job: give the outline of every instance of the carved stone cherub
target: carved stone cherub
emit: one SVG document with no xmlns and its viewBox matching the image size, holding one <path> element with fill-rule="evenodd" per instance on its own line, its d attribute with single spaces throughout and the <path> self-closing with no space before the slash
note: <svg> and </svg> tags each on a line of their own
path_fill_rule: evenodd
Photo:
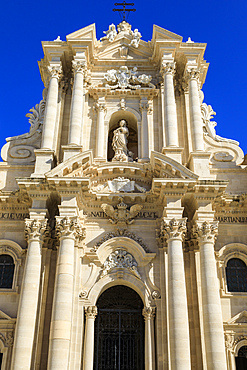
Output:
<svg viewBox="0 0 247 370">
<path fill-rule="evenodd" d="M 100 41 L 108 39 L 109 42 L 113 42 L 115 38 L 117 35 L 116 26 L 112 23 L 113 24 L 109 25 L 109 29 L 107 31 L 103 31 L 104 35 L 105 34 L 107 35 L 103 37 L 100 39 Z"/>
</svg>

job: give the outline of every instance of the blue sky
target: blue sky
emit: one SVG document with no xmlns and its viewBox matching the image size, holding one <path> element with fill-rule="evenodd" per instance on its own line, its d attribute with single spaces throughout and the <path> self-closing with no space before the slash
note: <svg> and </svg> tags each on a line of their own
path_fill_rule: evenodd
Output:
<svg viewBox="0 0 247 370">
<path fill-rule="evenodd" d="M 207 43 L 205 58 L 210 64 L 206 81 L 203 88 L 206 103 L 211 105 L 217 114 L 214 119 L 217 123 L 216 132 L 221 136 L 238 140 L 242 149 L 247 153 L 246 119 L 247 93 L 246 95 L 247 79 L 246 69 L 247 51 L 246 43 L 247 37 L 247 0 L 216 0 L 199 1 L 201 0 L 145 1 L 137 0 L 135 4 L 136 12 L 130 14 L 128 21 L 132 24 L 132 29 L 138 28 L 145 41 L 151 40 L 153 24 L 158 25 L 183 37 L 185 42 L 190 36 L 193 41 Z M 2 19 L 0 23 L 1 35 L 1 56 L 0 60 L 1 80 L 0 121 L 0 148 L 5 144 L 5 137 L 18 135 L 29 131 L 29 125 L 28 120 L 25 116 L 33 106 L 41 100 L 43 87 L 39 72 L 37 61 L 43 57 L 41 41 L 54 40 L 59 34 L 63 41 L 66 35 L 92 23 L 96 24 L 97 39 L 103 36 L 103 30 L 107 30 L 110 23 L 118 24 L 120 20 L 118 13 L 112 12 L 114 1 L 105 0 L 100 2 L 93 2 L 74 0 L 70 2 L 63 0 L 59 2 L 54 0 L 42 0 L 42 2 L 26 0 L 21 1 L 9 0 L 1 3 L 1 11 Z"/>
</svg>

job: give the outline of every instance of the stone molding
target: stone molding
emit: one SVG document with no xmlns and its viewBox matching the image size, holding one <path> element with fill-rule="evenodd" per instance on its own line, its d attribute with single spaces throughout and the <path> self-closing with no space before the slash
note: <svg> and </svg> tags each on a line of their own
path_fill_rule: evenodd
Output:
<svg viewBox="0 0 247 370">
<path fill-rule="evenodd" d="M 47 222 L 49 221 L 46 219 L 39 220 L 37 219 L 25 219 L 25 236 L 28 242 L 35 240 L 40 242 L 44 242 L 45 238 L 48 237 L 49 233 L 49 228 Z"/>
<path fill-rule="evenodd" d="M 173 218 L 174 219 L 163 218 L 161 225 L 161 233 L 160 237 L 167 241 L 171 239 L 179 239 L 183 241 L 185 234 L 187 230 L 186 223 L 187 218 L 183 218 L 179 219 Z"/>
<path fill-rule="evenodd" d="M 84 227 L 83 229 L 77 218 L 78 217 L 69 217 L 67 216 L 62 218 L 58 215 L 56 218 L 56 233 L 59 238 L 71 238 L 75 240 L 76 238 L 79 242 L 80 241 L 84 238 L 85 238 L 86 232 Z"/>
<path fill-rule="evenodd" d="M 199 242 L 199 243 L 203 243 L 208 242 L 215 243 L 217 237 L 218 231 L 218 221 L 209 222 L 207 221 L 197 221 L 195 225 L 193 227 L 192 234 L 193 238 L 197 238 Z"/>
<path fill-rule="evenodd" d="M 98 312 L 97 311 L 97 307 L 95 306 L 87 306 L 89 307 L 85 307 L 85 314 L 87 319 L 94 319 L 94 321 L 96 317 Z"/>
<path fill-rule="evenodd" d="M 142 311 L 142 315 L 143 315 L 145 321 L 153 319 L 155 316 L 155 307 L 144 307 Z"/>
</svg>

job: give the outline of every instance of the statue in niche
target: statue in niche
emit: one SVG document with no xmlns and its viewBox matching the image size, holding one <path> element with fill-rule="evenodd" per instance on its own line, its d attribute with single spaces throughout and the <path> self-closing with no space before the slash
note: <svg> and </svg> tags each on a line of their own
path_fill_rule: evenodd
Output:
<svg viewBox="0 0 247 370">
<path fill-rule="evenodd" d="M 129 134 L 129 131 L 127 127 L 127 123 L 126 120 L 122 119 L 119 123 L 119 127 L 115 130 L 114 129 L 113 135 L 112 146 L 115 153 L 114 157 L 113 157 L 112 161 L 129 162 L 133 162 L 133 154 L 132 152 L 128 150 L 127 145 L 128 141 L 127 138 Z"/>
</svg>

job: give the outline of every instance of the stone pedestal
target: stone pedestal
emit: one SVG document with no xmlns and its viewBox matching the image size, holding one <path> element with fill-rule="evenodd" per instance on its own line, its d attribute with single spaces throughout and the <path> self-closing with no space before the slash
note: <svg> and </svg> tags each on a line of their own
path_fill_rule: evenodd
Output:
<svg viewBox="0 0 247 370">
<path fill-rule="evenodd" d="M 199 175 L 200 178 L 208 178 L 212 175 L 210 175 L 209 164 L 210 153 L 204 152 L 191 152 L 188 161 L 188 166 L 191 171 L 198 175 Z"/>
<path fill-rule="evenodd" d="M 33 177 L 45 177 L 45 175 L 44 174 L 51 170 L 53 168 L 54 162 L 54 150 L 44 149 L 36 149 L 38 150 L 34 150 L 35 156 L 36 156 L 35 169 L 34 173 L 30 176 Z"/>
</svg>

